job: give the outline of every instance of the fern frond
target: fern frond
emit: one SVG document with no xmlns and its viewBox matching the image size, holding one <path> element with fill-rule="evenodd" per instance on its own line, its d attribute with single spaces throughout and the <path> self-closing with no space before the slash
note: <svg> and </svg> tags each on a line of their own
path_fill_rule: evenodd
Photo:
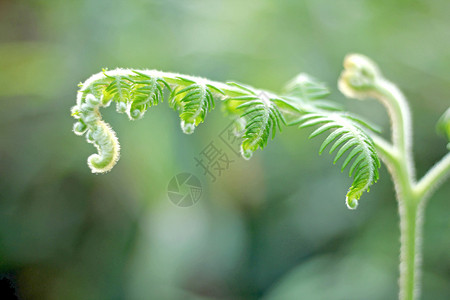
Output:
<svg viewBox="0 0 450 300">
<path fill-rule="evenodd" d="M 288 85 L 284 96 L 278 96 L 270 92 L 256 89 L 249 86 L 230 82 L 225 84 L 197 77 L 149 70 L 142 71 L 118 69 L 111 71 L 107 71 L 94 75 L 81 85 L 77 98 L 77 104 L 72 110 L 73 117 L 77 119 L 73 129 L 76 134 L 81 135 L 86 134 L 86 140 L 97 148 L 98 154 L 90 155 L 88 163 L 93 172 L 106 172 L 113 167 L 119 156 L 119 145 L 115 133 L 108 124 L 103 121 L 99 109 L 116 101 L 117 111 L 124 113 L 132 120 L 140 119 L 148 108 L 163 101 L 165 88 L 169 91 L 169 105 L 179 113 L 183 133 L 192 133 L 197 125 L 204 122 L 206 115 L 215 107 L 215 98 L 224 100 L 228 112 L 238 116 L 236 133 L 242 136 L 241 155 L 248 160 L 258 148 L 264 148 L 267 144 L 270 136 L 274 138 L 277 130 L 281 131 L 282 124 L 286 124 L 286 117 L 293 124 L 301 124 L 301 127 L 321 125 L 311 134 L 311 138 L 329 130 L 333 132 L 324 140 L 320 152 L 333 142 L 330 152 L 337 150 L 335 162 L 342 156 L 347 155 L 342 167 L 343 170 L 353 161 L 350 168 L 350 176 L 354 176 L 354 181 L 347 194 L 347 205 L 351 208 L 355 208 L 359 197 L 377 180 L 379 162 L 371 140 L 362 128 L 369 128 L 366 124 L 358 118 L 337 111 L 333 103 L 323 99 L 330 93 L 325 85 L 306 75 L 301 75 Z"/>
<path fill-rule="evenodd" d="M 341 172 L 350 165 L 349 175 L 354 177 L 352 185 L 349 189 L 346 198 L 346 204 L 351 209 L 355 209 L 363 192 L 369 191 L 371 185 L 377 181 L 379 176 L 378 171 L 380 163 L 372 140 L 361 127 L 364 121 L 355 122 L 356 117 L 341 113 L 318 112 L 307 114 L 297 121 L 301 128 L 305 128 L 315 126 L 319 127 L 311 133 L 310 138 L 315 137 L 327 131 L 332 131 L 324 141 L 321 146 L 319 152 L 321 154 L 327 146 L 331 145 L 329 152 L 330 154 L 334 152 L 339 148 L 332 163 L 335 163 L 342 157 L 346 156 L 341 168 Z"/>
<path fill-rule="evenodd" d="M 116 102 L 116 110 L 121 113 L 126 113 L 131 120 L 140 119 L 149 108 L 163 101 L 165 88 L 170 92 L 170 105 L 179 111 L 182 129 L 186 133 L 192 133 L 194 129 L 199 123 L 203 122 L 206 115 L 214 106 L 214 99 L 241 95 L 245 94 L 239 89 L 231 87 L 225 84 L 211 81 L 201 78 L 190 76 L 183 76 L 179 74 L 162 72 L 154 70 L 139 70 L 117 69 L 115 70 L 104 70 L 100 73 L 94 75 L 79 85 L 80 89 L 77 95 L 77 105 L 72 108 L 72 116 L 77 120 L 72 130 L 78 135 L 85 135 L 88 142 L 96 146 L 98 153 L 90 157 L 88 162 L 92 172 L 106 172 L 113 167 L 119 156 L 119 145 L 115 133 L 107 123 L 103 122 L 100 112 L 100 108 L 109 106 L 111 102 Z"/>
</svg>

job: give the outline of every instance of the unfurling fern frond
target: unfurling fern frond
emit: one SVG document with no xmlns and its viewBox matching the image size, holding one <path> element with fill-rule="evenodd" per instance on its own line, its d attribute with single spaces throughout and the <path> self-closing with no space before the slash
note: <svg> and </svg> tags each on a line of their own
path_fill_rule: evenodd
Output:
<svg viewBox="0 0 450 300">
<path fill-rule="evenodd" d="M 121 113 L 126 113 L 131 121 L 141 118 L 148 108 L 163 101 L 165 88 L 171 93 L 169 103 L 174 109 L 179 111 L 183 132 L 188 134 L 193 132 L 196 126 L 204 121 L 206 114 L 215 107 L 214 98 L 224 99 L 232 97 L 249 96 L 249 91 L 245 87 L 215 82 L 202 78 L 162 72 L 151 70 L 138 71 L 134 70 L 117 69 L 96 74 L 81 84 L 77 97 L 77 105 L 72 108 L 72 114 L 77 120 L 74 126 L 74 132 L 79 135 L 85 134 L 88 141 L 97 147 L 99 153 L 90 157 L 88 162 L 93 172 L 97 173 L 109 171 L 116 162 L 119 156 L 119 145 L 115 133 L 108 124 L 102 121 L 99 108 L 109 106 L 111 102 L 116 102 L 116 110 Z M 253 101 L 249 103 L 245 103 L 237 110 L 246 109 L 242 116 L 249 120 L 243 143 L 243 154 L 246 158 L 250 157 L 252 152 L 265 146 L 270 131 L 275 132 L 274 126 L 279 126 L 279 121 L 284 119 L 276 107 L 275 103 L 261 93 L 257 96 L 252 91 L 251 97 Z"/>
<path fill-rule="evenodd" d="M 264 148 L 267 144 L 270 134 L 274 139 L 277 128 L 281 131 L 281 123 L 286 124 L 286 122 L 283 116 L 280 112 L 274 100 L 283 101 L 282 99 L 278 99 L 270 96 L 269 93 L 262 91 L 257 91 L 250 87 L 241 85 L 236 83 L 229 83 L 230 85 L 238 87 L 247 93 L 246 95 L 236 97 L 232 97 L 227 101 L 234 101 L 238 102 L 245 101 L 241 104 L 236 106 L 236 112 L 240 114 L 240 119 L 245 125 L 243 132 L 241 148 L 241 155 L 246 159 L 250 159 L 254 152 L 259 148 Z"/>
<path fill-rule="evenodd" d="M 102 105 L 101 101 L 92 94 L 88 94 L 81 105 L 78 105 L 72 108 L 72 115 L 78 120 L 74 125 L 73 130 L 76 135 L 81 135 L 85 134 L 87 142 L 94 144 L 98 151 L 98 154 L 91 155 L 88 159 L 88 164 L 93 173 L 100 173 L 109 171 L 116 163 L 119 157 L 119 151 L 120 147 L 115 134 L 108 124 L 101 120 L 99 109 Z"/>
<path fill-rule="evenodd" d="M 102 121 L 99 109 L 107 106 L 112 102 L 116 102 L 117 111 L 127 114 L 131 121 L 141 118 L 148 108 L 163 101 L 165 88 L 169 91 L 169 105 L 179 113 L 183 133 L 192 133 L 197 125 L 204 122 L 206 115 L 215 105 L 215 99 L 223 99 L 228 112 L 238 117 L 236 133 L 242 136 L 241 155 L 248 160 L 258 148 L 264 148 L 267 144 L 270 136 L 274 138 L 277 130 L 281 130 L 287 118 L 290 124 L 298 124 L 302 127 L 321 125 L 310 137 L 313 137 L 330 129 L 334 131 L 325 140 L 320 151 L 333 142 L 330 153 L 339 148 L 334 162 L 347 153 L 342 170 L 353 160 L 349 174 L 354 176 L 354 181 L 347 194 L 347 205 L 351 208 L 355 208 L 362 193 L 367 190 L 377 180 L 379 163 L 372 141 L 362 128 L 368 127 L 357 118 L 336 111 L 336 105 L 324 99 L 330 94 L 325 85 L 306 75 L 301 74 L 288 84 L 282 96 L 248 86 L 235 83 L 220 83 L 201 78 L 151 70 L 142 71 L 118 69 L 111 71 L 107 71 L 94 75 L 81 85 L 77 98 L 77 104 L 72 110 L 72 114 L 77 120 L 74 126 L 74 132 L 79 135 L 86 134 L 87 141 L 95 145 L 99 153 L 89 156 L 88 164 L 94 173 L 105 172 L 113 167 L 119 156 L 119 145 L 115 133 L 108 124 Z"/>
<path fill-rule="evenodd" d="M 333 144 L 328 152 L 331 154 L 339 148 L 332 163 L 336 163 L 345 153 L 346 157 L 341 168 L 341 172 L 353 161 L 350 167 L 349 176 L 354 176 L 353 184 L 349 189 L 346 198 L 346 204 L 351 209 L 355 209 L 363 192 L 370 189 L 370 186 L 378 180 L 378 170 L 380 164 L 372 139 L 365 133 L 361 127 L 364 122 L 344 113 L 317 112 L 308 114 L 298 120 L 299 127 L 303 128 L 320 125 L 310 136 L 311 139 L 329 130 L 333 130 L 324 141 L 321 146 L 319 151 L 320 155 L 328 145 Z M 373 129 L 366 125 L 367 129 Z"/>
</svg>

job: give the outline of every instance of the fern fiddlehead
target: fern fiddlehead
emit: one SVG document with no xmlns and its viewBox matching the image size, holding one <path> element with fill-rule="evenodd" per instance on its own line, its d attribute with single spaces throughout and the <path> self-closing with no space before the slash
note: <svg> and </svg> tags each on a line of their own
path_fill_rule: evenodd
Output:
<svg viewBox="0 0 450 300">
<path fill-rule="evenodd" d="M 119 151 L 120 147 L 115 133 L 108 124 L 102 121 L 99 109 L 102 106 L 108 106 L 110 102 L 102 102 L 101 98 L 96 98 L 91 92 L 84 97 L 82 96 L 84 91 L 81 91 L 78 100 L 78 105 L 72 108 L 72 116 L 78 120 L 74 125 L 73 130 L 75 134 L 80 135 L 85 134 L 88 143 L 92 143 L 98 149 L 98 154 L 91 155 L 88 159 L 88 164 L 93 173 L 97 173 L 109 171 L 117 161 L 119 157 Z"/>
</svg>

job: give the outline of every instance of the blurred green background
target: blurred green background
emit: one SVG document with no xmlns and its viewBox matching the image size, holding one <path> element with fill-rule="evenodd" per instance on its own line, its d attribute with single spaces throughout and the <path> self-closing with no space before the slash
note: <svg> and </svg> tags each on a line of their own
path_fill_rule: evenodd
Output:
<svg viewBox="0 0 450 300">
<path fill-rule="evenodd" d="M 69 108 L 75 104 L 77 84 L 103 68 L 125 67 L 158 69 L 202 76 L 221 81 L 233 80 L 276 91 L 299 72 L 306 72 L 326 82 L 333 92 L 331 98 L 380 125 L 388 135 L 390 122 L 379 103 L 347 100 L 337 91 L 336 83 L 344 56 L 352 51 L 366 54 L 378 62 L 386 76 L 398 84 L 410 100 L 414 121 L 414 142 L 417 172 L 420 176 L 446 152 L 444 138 L 434 133 L 435 122 L 450 104 L 450 2 L 446 0 L 308 1 L 290 0 L 220 1 L 130 0 L 126 1 L 94 0 L 61 1 L 51 0 L 0 0 L 0 275 L 16 283 L 22 299 L 395 299 L 397 295 L 399 236 L 397 211 L 392 183 L 383 165 L 378 183 L 365 195 L 356 211 L 348 211 L 343 200 L 351 179 L 341 174 L 330 156 L 317 157 L 320 139 L 307 141 L 308 131 L 288 128 L 248 162 L 238 158 L 213 184 L 195 164 L 194 159 L 229 123 L 217 108 L 191 137 L 181 134 L 178 117 L 165 103 L 149 110 L 143 120 L 133 122 L 109 109 L 104 110 L 104 118 L 116 131 L 122 146 L 121 159 L 111 173 L 96 176 L 90 172 L 85 160 L 96 149 L 71 132 L 73 121 Z M 450 299 L 450 219 L 448 215 L 450 185 L 447 181 L 430 201 L 426 214 L 423 269 L 423 299 Z M 201 200 L 190 208 L 178 208 L 167 199 L 167 183 L 178 172 L 190 172 L 198 176 L 204 188 Z"/>
</svg>

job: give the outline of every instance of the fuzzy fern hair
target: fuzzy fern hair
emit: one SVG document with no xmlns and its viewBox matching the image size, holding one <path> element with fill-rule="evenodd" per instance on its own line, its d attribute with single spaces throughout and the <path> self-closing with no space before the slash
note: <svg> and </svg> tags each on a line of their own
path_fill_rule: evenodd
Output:
<svg viewBox="0 0 450 300">
<path fill-rule="evenodd" d="M 149 108 L 164 101 L 164 95 L 167 94 L 169 106 L 179 113 L 181 130 L 187 134 L 191 134 L 199 124 L 204 122 L 207 115 L 215 106 L 216 101 L 222 102 L 225 106 L 225 111 L 236 120 L 236 133 L 241 139 L 241 155 L 249 160 L 257 149 L 262 149 L 267 145 L 269 138 L 273 139 L 277 131 L 281 131 L 284 126 L 299 125 L 300 128 L 317 127 L 310 137 L 328 133 L 319 151 L 321 154 L 327 146 L 331 145 L 329 152 L 337 151 L 334 162 L 345 156 L 341 170 L 349 166 L 349 175 L 354 178 L 346 197 L 347 206 L 352 209 L 356 208 L 358 201 L 363 193 L 378 179 L 379 160 L 372 140 L 368 133 L 374 129 L 359 118 L 341 111 L 335 103 L 327 100 L 329 92 L 324 84 L 305 74 L 301 74 L 286 85 L 284 92 L 279 94 L 232 82 L 223 83 L 192 76 L 149 70 L 116 69 L 95 74 L 79 86 L 76 105 L 72 109 L 72 115 L 76 120 L 73 130 L 76 135 L 85 135 L 87 141 L 96 147 L 98 153 L 88 157 L 88 165 L 93 173 L 103 173 L 111 170 L 118 160 L 120 147 L 115 133 L 109 125 L 102 120 L 100 108 L 115 104 L 117 112 L 126 114 L 130 120 L 141 119 Z"/>
</svg>

